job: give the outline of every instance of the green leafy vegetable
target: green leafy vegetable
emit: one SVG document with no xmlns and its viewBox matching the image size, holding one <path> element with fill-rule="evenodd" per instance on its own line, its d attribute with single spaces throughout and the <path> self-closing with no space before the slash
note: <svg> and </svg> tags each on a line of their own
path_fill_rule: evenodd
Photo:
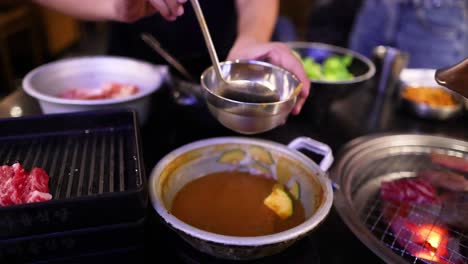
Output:
<svg viewBox="0 0 468 264">
<path fill-rule="evenodd" d="M 301 58 L 298 53 L 294 54 L 299 57 L 301 60 L 307 75 L 312 80 L 338 81 L 348 80 L 353 78 L 354 76 L 348 69 L 352 62 L 353 57 L 349 55 L 339 56 L 330 56 L 321 64 L 315 61 L 313 58 L 309 57 Z"/>
</svg>

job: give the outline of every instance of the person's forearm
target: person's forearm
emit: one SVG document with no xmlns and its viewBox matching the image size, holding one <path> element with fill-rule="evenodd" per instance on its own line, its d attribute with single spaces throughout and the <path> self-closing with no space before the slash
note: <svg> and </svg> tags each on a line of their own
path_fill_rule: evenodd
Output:
<svg viewBox="0 0 468 264">
<path fill-rule="evenodd" d="M 87 20 L 110 20 L 114 19 L 115 10 L 114 2 L 111 0 L 33 0 L 38 4 L 48 7 L 57 11 L 80 19 Z"/>
<path fill-rule="evenodd" d="M 277 19 L 279 7 L 279 0 L 238 0 L 236 1 L 238 17 L 238 34 L 237 41 L 252 42 L 265 42 L 270 41 Z"/>
</svg>

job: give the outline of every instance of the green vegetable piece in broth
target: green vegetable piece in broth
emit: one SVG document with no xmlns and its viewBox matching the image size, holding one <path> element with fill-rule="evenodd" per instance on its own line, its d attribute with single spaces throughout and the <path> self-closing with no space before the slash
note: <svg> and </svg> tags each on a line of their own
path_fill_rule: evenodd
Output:
<svg viewBox="0 0 468 264">
<path fill-rule="evenodd" d="M 295 200 L 299 200 L 300 196 L 300 186 L 299 182 L 295 181 L 294 181 L 289 189 L 289 191 L 291 195 Z"/>
<path fill-rule="evenodd" d="M 281 184 L 275 184 L 270 195 L 264 199 L 264 204 L 280 217 L 282 220 L 289 218 L 293 213 L 293 201 L 286 192 Z"/>
<path fill-rule="evenodd" d="M 256 146 L 252 146 L 250 147 L 249 147 L 248 151 L 251 155 L 254 160 L 268 165 L 272 165 L 274 162 L 273 158 L 270 152 L 263 148 L 264 147 Z"/>
<path fill-rule="evenodd" d="M 218 160 L 218 162 L 230 164 L 238 164 L 245 158 L 246 154 L 243 150 L 239 149 L 231 149 L 233 150 L 228 150 L 223 153 Z"/>
</svg>

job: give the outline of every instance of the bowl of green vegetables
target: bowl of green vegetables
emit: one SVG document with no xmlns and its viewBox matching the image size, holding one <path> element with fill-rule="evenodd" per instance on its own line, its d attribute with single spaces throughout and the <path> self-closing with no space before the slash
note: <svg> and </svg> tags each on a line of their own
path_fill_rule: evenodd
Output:
<svg viewBox="0 0 468 264">
<path fill-rule="evenodd" d="M 316 120 L 322 120 L 316 117 L 324 117 L 333 101 L 344 98 L 361 89 L 368 86 L 370 80 L 374 75 L 376 71 L 373 62 L 366 57 L 358 53 L 348 49 L 323 43 L 303 42 L 289 42 L 287 44 L 301 61 L 312 85 L 308 99 L 304 107 L 305 112 L 312 113 Z"/>
<path fill-rule="evenodd" d="M 310 79 L 312 84 L 312 88 L 311 92 L 315 91 L 329 93 L 335 98 L 342 98 L 363 85 L 375 75 L 375 67 L 371 60 L 358 53 L 348 49 L 336 46 L 321 43 L 305 42 L 291 42 L 287 44 L 295 53 L 301 61 L 307 74 Z"/>
</svg>

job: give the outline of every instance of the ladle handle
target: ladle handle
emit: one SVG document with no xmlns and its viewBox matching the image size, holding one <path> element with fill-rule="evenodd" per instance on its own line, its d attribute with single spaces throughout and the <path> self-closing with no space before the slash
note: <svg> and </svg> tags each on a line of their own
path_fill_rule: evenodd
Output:
<svg viewBox="0 0 468 264">
<path fill-rule="evenodd" d="M 216 74 L 219 79 L 220 80 L 224 80 L 222 76 L 221 70 L 217 54 L 211 38 L 203 13 L 199 4 L 198 0 L 191 0 L 191 3 L 199 23 L 206 43 L 211 60 L 215 69 Z"/>
<path fill-rule="evenodd" d="M 195 82 L 195 80 L 192 76 L 181 64 L 162 48 L 159 42 L 151 35 L 147 33 L 142 33 L 141 36 L 142 40 L 155 50 L 158 54 L 162 57 L 178 71 L 188 80 L 194 82 Z"/>
</svg>

